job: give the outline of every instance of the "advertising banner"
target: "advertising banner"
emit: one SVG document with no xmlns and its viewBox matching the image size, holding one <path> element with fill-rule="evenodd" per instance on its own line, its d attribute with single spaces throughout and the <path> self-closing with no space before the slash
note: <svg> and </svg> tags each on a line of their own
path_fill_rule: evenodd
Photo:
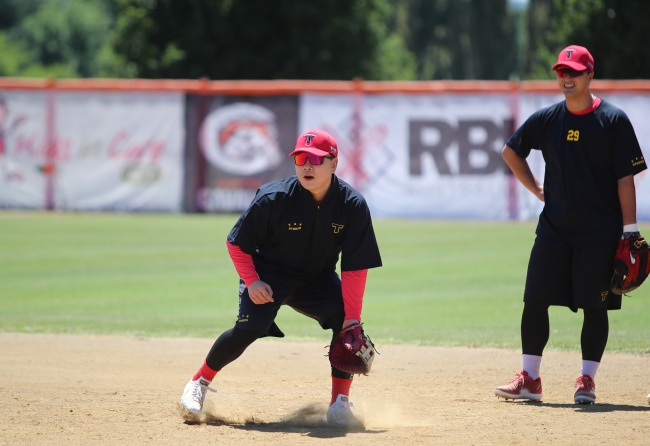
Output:
<svg viewBox="0 0 650 446">
<path fill-rule="evenodd" d="M 2 174 L 0 181 L 0 207 L 101 211 L 176 212 L 181 210 L 183 171 L 183 95 L 176 93 L 38 92 L 11 92 L 3 95 L 7 109 L 3 133 Z"/>
<path fill-rule="evenodd" d="M 186 196 L 185 209 L 189 211 L 214 212 L 240 212 L 248 206 L 261 184 L 296 173 L 288 156 L 296 142 L 297 96 L 188 96 L 187 133 L 187 150 L 197 162 L 190 162 L 187 171 L 186 191 L 198 191 L 195 195 Z"/>
<path fill-rule="evenodd" d="M 382 95 L 306 95 L 301 96 L 299 128 L 319 127 L 329 131 L 339 142 L 340 156 L 338 175 L 363 192 L 375 216 L 393 217 L 469 219 L 507 219 L 509 215 L 508 180 L 505 164 L 500 155 L 504 140 L 513 129 L 512 116 L 513 98 L 506 94 L 452 94 L 410 95 L 402 94 Z"/>
<path fill-rule="evenodd" d="M 41 209 L 45 207 L 46 176 L 45 171 L 45 150 L 46 92 L 40 91 L 31 93 L 17 92 L 0 92 L 0 208 L 16 208 Z"/>
</svg>

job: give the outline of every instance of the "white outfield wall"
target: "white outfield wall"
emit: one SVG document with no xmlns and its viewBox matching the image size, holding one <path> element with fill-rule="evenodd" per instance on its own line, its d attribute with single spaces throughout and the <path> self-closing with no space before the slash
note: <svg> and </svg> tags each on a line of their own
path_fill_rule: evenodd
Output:
<svg viewBox="0 0 650 446">
<path fill-rule="evenodd" d="M 321 127 L 334 135 L 340 146 L 339 176 L 356 187 L 366 196 L 375 217 L 496 220 L 535 219 L 543 206 L 514 179 L 500 157 L 501 148 L 514 129 L 534 111 L 562 99 L 552 82 L 436 82 L 410 83 L 278 81 L 128 81 L 120 80 L 34 81 L 0 78 L 0 208 L 143 212 L 241 211 L 260 183 L 293 172 L 288 159 L 286 167 L 268 155 L 268 146 L 288 154 L 297 135 L 308 128 Z M 603 81 L 592 84 L 592 91 L 623 109 L 633 122 L 646 159 L 650 153 L 650 81 Z M 650 221 L 650 180 L 645 172 L 636 177 L 638 219 Z M 543 176 L 543 161 L 537 152 L 529 159 L 537 175 Z M 227 167 L 243 163 L 255 167 L 255 172 Z M 206 194 L 212 197 L 208 207 L 199 202 Z M 218 125 L 202 126 L 218 114 Z"/>
</svg>

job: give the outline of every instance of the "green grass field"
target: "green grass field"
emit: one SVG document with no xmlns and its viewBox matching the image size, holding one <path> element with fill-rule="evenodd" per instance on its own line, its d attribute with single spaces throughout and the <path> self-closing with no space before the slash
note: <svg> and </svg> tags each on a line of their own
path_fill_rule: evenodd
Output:
<svg viewBox="0 0 650 446">
<path fill-rule="evenodd" d="M 236 219 L 236 215 L 162 215 L 0 212 L 0 332 L 107 334 L 212 338 L 233 325 L 237 310 L 237 277 L 225 248 L 225 238 Z M 374 222 L 385 267 L 370 271 L 363 312 L 366 329 L 380 349 L 383 343 L 402 344 L 519 348 L 519 329 L 526 265 L 534 237 L 535 222 L 455 222 L 379 219 Z M 609 352 L 650 353 L 650 285 L 646 285 L 625 299 L 622 311 L 610 312 Z M 578 350 L 582 316 L 563 308 L 552 308 L 550 349 Z M 284 307 L 277 321 L 290 340 L 328 341 L 328 335 L 311 320 Z M 650 233 L 650 227 L 641 225 L 642 233 Z"/>
</svg>

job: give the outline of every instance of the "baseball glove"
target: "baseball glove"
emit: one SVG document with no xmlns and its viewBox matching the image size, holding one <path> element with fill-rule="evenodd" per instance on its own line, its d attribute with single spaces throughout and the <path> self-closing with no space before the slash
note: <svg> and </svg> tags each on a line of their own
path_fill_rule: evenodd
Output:
<svg viewBox="0 0 650 446">
<path fill-rule="evenodd" d="M 650 264 L 649 260 L 650 252 L 648 244 L 638 231 L 630 233 L 625 233 L 623 238 L 619 242 L 616 254 L 614 259 L 613 272 L 610 289 L 613 293 L 621 295 L 626 294 L 636 289 L 643 283 L 650 273 Z"/>
<path fill-rule="evenodd" d="M 353 374 L 361 374 L 366 375 L 370 372 L 372 364 L 377 353 L 374 345 L 368 336 L 366 336 L 360 323 L 355 323 L 342 330 L 331 343 L 328 356 L 332 366 L 342 371 Z"/>
</svg>

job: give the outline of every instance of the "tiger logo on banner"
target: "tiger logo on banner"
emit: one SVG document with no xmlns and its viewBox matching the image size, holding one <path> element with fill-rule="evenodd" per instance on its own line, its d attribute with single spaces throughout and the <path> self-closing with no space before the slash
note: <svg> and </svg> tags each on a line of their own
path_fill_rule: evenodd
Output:
<svg viewBox="0 0 650 446">
<path fill-rule="evenodd" d="M 248 103 L 236 103 L 215 109 L 206 117 L 200 128 L 200 145 L 208 161 L 214 166 L 228 173 L 236 175 L 254 175 L 275 168 L 281 163 L 283 158 L 278 145 L 278 133 L 273 112 L 259 105 Z"/>
</svg>

